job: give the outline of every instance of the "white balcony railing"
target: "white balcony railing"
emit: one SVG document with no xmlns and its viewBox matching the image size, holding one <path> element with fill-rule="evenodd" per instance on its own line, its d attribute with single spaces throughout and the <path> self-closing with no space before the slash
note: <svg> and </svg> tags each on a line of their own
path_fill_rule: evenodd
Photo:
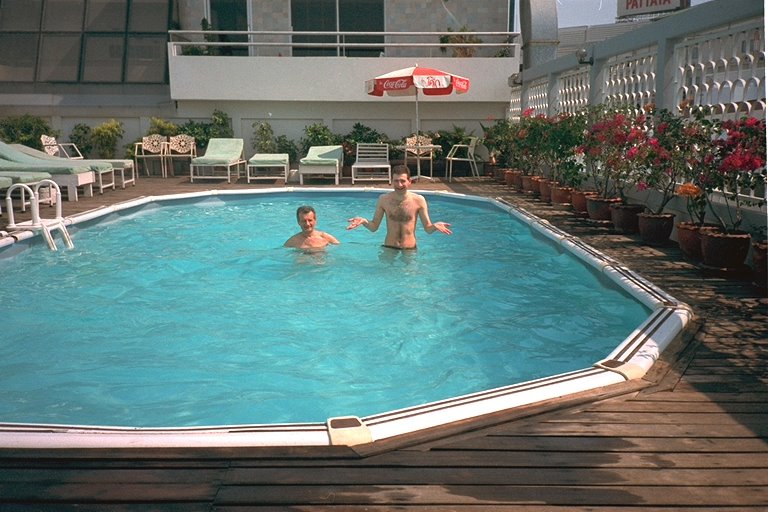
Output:
<svg viewBox="0 0 768 512">
<path fill-rule="evenodd" d="M 471 56 L 490 57 L 519 57 L 520 45 L 516 42 L 520 34 L 516 32 L 358 32 L 332 31 L 222 31 L 176 30 L 169 31 L 172 55 L 280 56 L 285 57 L 293 56 L 412 57 Z"/>
</svg>

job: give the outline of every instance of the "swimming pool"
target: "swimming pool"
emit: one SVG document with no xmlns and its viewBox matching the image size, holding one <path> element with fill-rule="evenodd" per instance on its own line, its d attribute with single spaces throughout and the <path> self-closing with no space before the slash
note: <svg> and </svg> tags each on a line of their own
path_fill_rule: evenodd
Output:
<svg viewBox="0 0 768 512">
<path fill-rule="evenodd" d="M 474 414 L 527 394 L 523 389 L 558 388 L 551 374 L 566 388 L 585 377 L 624 381 L 631 359 L 652 357 L 687 317 L 687 308 L 572 238 L 511 207 L 491 201 L 446 194 L 430 196 L 432 219 L 453 222 L 455 236 L 421 235 L 418 254 L 392 258 L 378 247 L 382 233 L 342 232 L 347 217 L 371 214 L 378 192 L 278 192 L 269 193 L 195 194 L 184 197 L 148 198 L 120 206 L 75 236 L 76 250 L 54 254 L 38 248 L 23 257 L 37 259 L 35 267 L 55 266 L 63 287 L 45 294 L 56 302 L 31 309 L 22 304 L 12 312 L 23 322 L 39 321 L 39 312 L 71 309 L 69 318 L 81 312 L 80 325 L 56 315 L 16 347 L 28 353 L 42 340 L 54 340 L 65 324 L 78 334 L 63 345 L 76 356 L 84 346 L 93 352 L 78 368 L 58 368 L 62 355 L 36 363 L 66 375 L 69 386 L 64 397 L 52 393 L 56 385 L 40 386 L 51 401 L 43 407 L 28 407 L 24 414 L 36 411 L 38 417 L 2 419 L 26 423 L 100 425 L 99 416 L 132 432 L 199 433 L 222 432 L 205 425 L 244 425 L 226 431 L 271 433 L 273 440 L 298 431 L 308 432 L 293 444 L 333 443 L 334 432 L 362 432 L 374 439 L 399 434 L 403 429 L 466 414 L 468 407 Z M 293 219 L 296 205 L 310 202 L 318 208 L 320 228 L 335 234 L 343 243 L 319 256 L 283 250 L 282 241 L 298 229 Z M 599 297 L 573 301 L 577 306 L 576 322 L 559 331 L 562 287 L 578 289 L 587 281 L 598 283 Z M 62 409 L 77 409 L 71 395 L 107 394 L 107 411 L 86 420 L 61 415 Z M 276 365 L 297 384 L 289 406 L 267 407 L 284 385 L 274 386 Z M 121 350 L 138 351 L 139 339 L 156 335 L 140 364 L 125 365 Z M 12 388 L 29 389 L 42 371 L 12 362 L 21 376 Z M 44 276 L 3 269 L 29 288 L 48 289 Z M 618 358 L 610 353 L 608 368 L 591 367 L 623 339 L 634 347 Z M 87 308 L 104 298 L 118 305 L 118 311 L 101 315 Z M 165 361 L 188 368 L 197 386 L 189 387 L 189 375 L 179 379 Z M 126 375 L 117 390 L 105 391 L 101 383 L 122 372 Z M 154 250 L 163 245 L 162 258 L 138 250 L 138 239 L 146 239 Z M 381 394 L 393 391 L 397 400 L 373 404 L 366 391 Z M 113 234 L 132 233 L 118 249 L 103 243 Z M 531 352 L 539 352 L 541 371 L 529 373 Z M 591 273 L 596 269 L 619 285 L 603 286 Z M 559 242 L 529 244 L 531 232 Z M 346 401 L 323 405 L 317 396 L 343 397 Z M 209 233 L 195 226 L 191 219 L 203 219 L 212 229 Z M 487 228 L 504 234 L 498 242 L 489 242 Z M 565 265 L 565 281 L 556 281 L 555 268 Z M 338 201 L 352 201 L 342 213 L 332 209 Z M 502 285 L 491 297 L 482 292 L 493 284 Z M 454 344 L 458 332 L 470 340 L 464 345 Z M 142 395 L 146 403 L 135 404 L 129 394 Z M 337 421 L 338 429 L 325 418 L 357 416 Z M 84 227 L 97 214 L 76 219 Z M 437 374 L 428 374 L 427 364 L 436 362 Z M 212 342 L 217 345 L 213 355 L 203 349 Z M 267 209 L 278 212 L 272 219 L 262 215 Z M 276 358 L 264 365 L 266 351 Z M 546 341 L 534 348 L 531 337 Z M 184 312 L 196 320 L 177 320 Z M 630 323 L 615 330 L 619 318 Z M 564 346 L 555 342 L 564 338 L 574 343 Z M 144 299 L 158 300 L 148 310 Z M 457 249 L 466 250 L 466 259 L 459 258 Z M 586 266 L 563 246 L 587 261 Z M 560 288 L 544 289 L 553 280 Z M 627 301 L 626 291 L 640 298 Z M 527 362 L 513 369 L 516 358 Z M 293 348 L 296 339 L 309 344 Z M 158 279 L 155 266 L 166 272 Z M 74 299 L 85 288 L 85 299 Z M 316 380 L 323 373 L 331 380 Z"/>
</svg>

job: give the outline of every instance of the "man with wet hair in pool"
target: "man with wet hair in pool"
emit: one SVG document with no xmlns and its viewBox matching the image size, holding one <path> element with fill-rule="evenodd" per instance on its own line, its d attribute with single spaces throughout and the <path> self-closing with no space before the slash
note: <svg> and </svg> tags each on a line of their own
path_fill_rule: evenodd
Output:
<svg viewBox="0 0 768 512">
<path fill-rule="evenodd" d="M 298 208 L 296 212 L 296 219 L 302 231 L 292 236 L 284 243 L 284 247 L 312 250 L 322 249 L 330 244 L 339 244 L 339 241 L 333 236 L 329 234 L 315 229 L 317 221 L 316 217 L 316 213 L 313 207 L 308 205 L 303 205 Z"/>
<path fill-rule="evenodd" d="M 387 232 L 383 246 L 387 248 L 402 250 L 415 250 L 417 245 L 415 236 L 417 217 L 421 222 L 424 230 L 430 234 L 436 231 L 449 235 L 453 232 L 449 229 L 450 224 L 443 222 L 432 222 L 429 217 L 427 201 L 423 196 L 408 190 L 412 183 L 409 168 L 404 165 L 398 165 L 392 169 L 393 191 L 380 196 L 377 203 L 372 221 L 362 217 L 355 217 L 348 220 L 349 224 L 346 229 L 351 230 L 363 225 L 371 232 L 377 231 L 385 214 L 387 221 Z"/>
</svg>

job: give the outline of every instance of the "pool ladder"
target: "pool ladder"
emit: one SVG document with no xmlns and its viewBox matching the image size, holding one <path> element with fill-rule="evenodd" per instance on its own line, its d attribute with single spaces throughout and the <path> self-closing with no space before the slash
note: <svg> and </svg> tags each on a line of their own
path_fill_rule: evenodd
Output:
<svg viewBox="0 0 768 512">
<path fill-rule="evenodd" d="M 41 231 L 46 242 L 52 251 L 59 250 L 53 235 L 54 230 L 59 230 L 67 248 L 75 248 L 72 239 L 66 227 L 62 212 L 60 188 L 55 182 L 49 179 L 44 179 L 34 185 L 34 189 L 24 183 L 13 184 L 6 192 L 6 204 L 9 216 L 8 228 L 13 230 L 18 229 L 28 229 L 34 231 Z M 29 195 L 29 201 L 32 220 L 16 223 L 13 210 L 12 193 L 15 189 L 20 189 L 22 204 L 25 204 L 25 195 Z M 48 187 L 51 195 L 51 199 L 56 198 L 56 216 L 52 219 L 44 219 L 40 217 L 39 200 L 41 187 Z"/>
</svg>

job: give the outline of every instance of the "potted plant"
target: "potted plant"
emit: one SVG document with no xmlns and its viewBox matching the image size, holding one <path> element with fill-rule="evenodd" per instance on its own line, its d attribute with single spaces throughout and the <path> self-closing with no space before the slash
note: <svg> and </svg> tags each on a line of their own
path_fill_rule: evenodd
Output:
<svg viewBox="0 0 768 512">
<path fill-rule="evenodd" d="M 637 124 L 641 119 L 634 119 L 631 111 L 628 107 L 610 108 L 599 106 L 590 109 L 587 113 L 587 127 L 584 137 L 584 142 L 578 151 L 584 155 L 592 182 L 598 194 L 587 198 L 587 207 L 590 218 L 594 220 L 611 220 L 610 204 L 625 204 L 625 190 L 629 183 L 633 164 L 627 159 L 627 153 L 636 141 L 644 137 L 644 130 Z"/>
<path fill-rule="evenodd" d="M 549 129 L 549 121 L 544 114 L 534 114 L 534 108 L 529 108 L 524 111 L 519 123 L 517 132 L 514 137 L 514 150 L 523 173 L 522 178 L 522 188 L 525 193 L 535 196 L 540 196 L 540 188 L 538 182 L 542 176 L 542 165 L 546 163 L 541 143 L 546 137 Z"/>
<path fill-rule="evenodd" d="M 761 226 L 752 243 L 752 256 L 753 278 L 753 284 L 764 292 L 768 289 L 768 237 L 766 237 L 766 226 Z"/>
<path fill-rule="evenodd" d="M 509 150 L 509 133 L 511 130 L 511 121 L 504 119 L 498 119 L 491 125 L 487 127 L 480 123 L 481 128 L 483 131 L 482 143 L 489 150 L 489 159 L 486 169 L 488 175 L 498 181 L 504 179 L 504 172 L 512 172 L 510 166 L 511 156 Z"/>
<path fill-rule="evenodd" d="M 571 189 L 580 185 L 583 179 L 581 167 L 577 159 L 576 150 L 584 141 L 584 117 L 579 115 L 564 113 L 550 119 L 549 129 L 546 137 L 543 142 L 544 157 L 549 166 L 551 174 L 551 199 L 554 204 L 571 204 Z"/>
<path fill-rule="evenodd" d="M 690 220 L 680 222 L 676 225 L 678 245 L 685 256 L 694 261 L 701 261 L 701 230 L 704 226 L 706 200 L 706 196 L 703 190 L 699 186 L 692 182 L 687 182 L 680 185 L 676 190 L 676 195 L 686 200 L 686 208 Z"/>
<path fill-rule="evenodd" d="M 452 57 L 472 57 L 477 53 L 478 47 L 473 45 L 484 43 L 481 39 L 472 34 L 468 34 L 470 31 L 465 24 L 456 33 L 450 28 L 446 29 L 450 34 L 440 36 L 439 41 L 441 45 L 468 45 L 466 46 L 451 46 Z M 448 46 L 441 46 L 439 50 L 443 53 L 447 53 Z"/>
<path fill-rule="evenodd" d="M 753 117 L 744 117 L 737 121 L 723 120 L 721 135 L 712 142 L 713 151 L 702 177 L 705 188 L 709 213 L 716 219 L 718 230 L 702 231 L 702 258 L 705 266 L 728 270 L 732 270 L 742 268 L 750 247 L 750 235 L 741 229 L 743 218 L 743 206 L 761 201 L 750 198 L 749 193 L 764 182 L 764 177 L 761 171 L 765 171 L 766 159 L 766 120 Z"/>
</svg>

